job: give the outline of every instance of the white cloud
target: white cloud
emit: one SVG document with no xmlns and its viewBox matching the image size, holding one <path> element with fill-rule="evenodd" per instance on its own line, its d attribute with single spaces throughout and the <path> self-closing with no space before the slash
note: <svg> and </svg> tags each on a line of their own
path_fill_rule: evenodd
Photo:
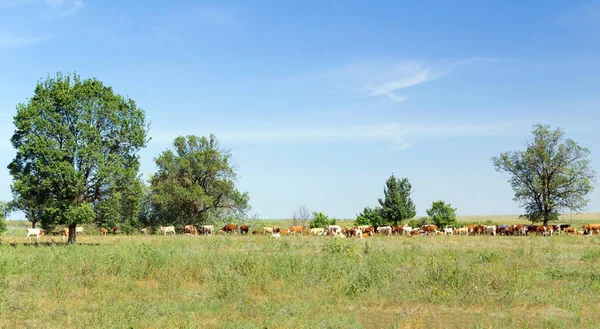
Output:
<svg viewBox="0 0 600 329">
<path fill-rule="evenodd" d="M 411 87 L 439 78 L 441 74 L 434 74 L 431 67 L 427 67 L 423 68 L 418 65 L 413 68 L 401 66 L 397 74 L 398 78 L 392 80 L 386 81 L 374 86 L 368 85 L 364 86 L 368 89 L 372 90 L 370 96 L 389 95 L 391 92 Z"/>
<path fill-rule="evenodd" d="M 49 38 L 45 36 L 27 36 L 15 35 L 11 33 L 4 31 L 0 31 L 0 48 L 13 48 L 27 46 L 39 43 L 44 41 Z"/>
<path fill-rule="evenodd" d="M 83 0 L 43 0 L 44 3 L 51 8 L 47 18 L 52 18 L 63 17 L 71 15 L 81 10 L 84 6 Z"/>
<path fill-rule="evenodd" d="M 197 11 L 197 15 L 201 20 L 212 24 L 217 25 L 228 27 L 232 27 L 238 24 L 238 22 L 233 16 L 221 9 L 201 9 Z"/>
<path fill-rule="evenodd" d="M 229 131 L 225 130 L 215 131 L 191 131 L 190 134 L 203 135 L 215 133 L 217 137 L 227 142 L 264 143 L 300 143 L 335 142 L 389 142 L 391 150 L 397 151 L 409 148 L 412 144 L 408 139 L 421 138 L 464 137 L 491 136 L 504 136 L 525 133 L 529 131 L 529 126 L 511 123 L 477 124 L 434 124 L 428 125 L 416 124 L 384 123 L 382 124 L 310 127 L 300 127 L 285 129 L 278 128 L 270 129 L 257 128 L 239 131 Z M 181 132 L 167 132 L 155 131 L 150 133 L 152 138 L 151 143 L 171 143 L 175 137 L 182 134 Z"/>
</svg>

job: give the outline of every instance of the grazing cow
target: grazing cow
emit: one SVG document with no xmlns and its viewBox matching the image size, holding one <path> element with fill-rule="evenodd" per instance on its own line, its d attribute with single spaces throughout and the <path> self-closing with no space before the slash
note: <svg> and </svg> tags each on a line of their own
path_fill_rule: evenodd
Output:
<svg viewBox="0 0 600 329">
<path fill-rule="evenodd" d="M 173 233 L 174 236 L 176 234 L 174 226 L 168 226 L 164 227 L 162 226 L 160 227 L 161 233 L 162 231 L 165 236 L 168 233 Z"/>
<path fill-rule="evenodd" d="M 273 232 L 273 227 L 263 227 L 263 234 L 270 233 L 272 234 Z"/>
<path fill-rule="evenodd" d="M 310 230 L 310 234 L 315 235 L 323 235 L 324 233 L 324 228 L 313 228 L 311 229 Z"/>
<path fill-rule="evenodd" d="M 402 226 L 402 234 L 405 235 L 411 235 L 411 233 L 412 233 L 414 229 L 410 226 L 405 224 L 406 225 Z"/>
<path fill-rule="evenodd" d="M 497 227 L 496 234 L 501 235 L 507 235 L 508 231 L 508 225 L 501 225 Z"/>
<path fill-rule="evenodd" d="M 198 233 L 205 235 L 213 235 L 214 233 L 214 225 L 204 225 L 200 227 L 200 232 Z"/>
<path fill-rule="evenodd" d="M 118 227 L 113 227 L 112 232 L 114 233 L 112 234 L 118 235 L 120 232 L 120 228 Z"/>
<path fill-rule="evenodd" d="M 338 235 L 342 236 L 342 231 L 340 226 L 338 225 L 329 225 L 325 227 L 325 231 L 327 232 L 327 235 L 331 236 Z"/>
<path fill-rule="evenodd" d="M 107 232 L 108 234 L 108 229 L 104 228 L 106 227 L 101 227 L 100 229 L 100 233 L 104 236 L 106 236 Z"/>
<path fill-rule="evenodd" d="M 466 235 L 470 232 L 469 231 L 468 227 L 464 226 L 460 228 L 457 228 L 454 232 L 454 234 L 462 235 Z"/>
<path fill-rule="evenodd" d="M 568 235 L 576 235 L 577 233 L 577 229 L 573 227 L 567 227 L 563 229 L 563 233 L 564 232 Z"/>
<path fill-rule="evenodd" d="M 444 235 L 452 235 L 454 231 L 454 228 L 449 226 L 448 226 L 443 229 Z"/>
<path fill-rule="evenodd" d="M 346 235 L 349 237 L 355 237 L 362 238 L 362 232 L 361 230 L 357 228 L 354 228 L 352 229 L 347 230 L 347 233 L 350 233 Z"/>
<path fill-rule="evenodd" d="M 364 228 L 358 228 L 362 230 L 363 235 L 372 236 L 374 235 L 375 231 L 374 227 L 372 226 L 368 226 Z"/>
<path fill-rule="evenodd" d="M 420 230 L 424 232 L 425 235 L 429 235 L 436 234 L 437 226 L 435 225 L 423 225 Z"/>
<path fill-rule="evenodd" d="M 302 235 L 303 227 L 301 226 L 291 226 L 289 229 L 290 234 L 293 235 L 299 234 L 300 236 Z"/>
<path fill-rule="evenodd" d="M 41 236 L 45 235 L 45 231 L 41 229 L 28 229 L 30 228 L 26 229 L 26 239 L 30 241 L 31 241 L 30 237 L 32 236 L 36 236 L 36 238 L 39 242 L 40 236 Z"/>
<path fill-rule="evenodd" d="M 147 228 L 142 228 L 141 230 L 140 228 L 140 233 L 144 235 L 147 235 Z"/>
<path fill-rule="evenodd" d="M 489 226 L 486 226 L 485 229 L 485 234 L 488 235 L 496 236 L 496 234 L 497 226 L 493 225 Z"/>
<path fill-rule="evenodd" d="M 190 224 L 191 225 L 186 225 L 181 227 L 181 234 L 188 234 L 195 235 L 197 234 L 197 230 L 195 226 Z"/>
<path fill-rule="evenodd" d="M 250 226 L 246 225 L 241 225 L 240 228 L 240 233 L 243 234 L 245 233 L 247 236 L 249 231 Z"/>
<path fill-rule="evenodd" d="M 309 235 L 310 233 L 310 229 L 306 228 L 305 227 L 302 231 L 303 235 Z"/>
<path fill-rule="evenodd" d="M 361 230 L 363 232 L 371 226 L 367 225 L 359 225 L 361 226 L 357 226 L 357 229 Z"/>
<path fill-rule="evenodd" d="M 282 235 L 288 235 L 289 231 L 289 229 L 282 229 L 277 233 L 280 233 Z"/>
<path fill-rule="evenodd" d="M 230 233 L 233 232 L 234 234 L 238 231 L 238 227 L 237 224 L 227 224 L 222 228 L 219 230 L 222 231 L 226 233 Z"/>
<path fill-rule="evenodd" d="M 382 226 L 377 228 L 377 232 L 383 235 L 392 235 L 392 227 L 390 226 Z"/>
<path fill-rule="evenodd" d="M 272 233 L 271 236 L 272 238 L 279 239 L 280 237 L 280 233 Z"/>
<path fill-rule="evenodd" d="M 527 226 L 523 224 L 519 224 L 517 225 L 512 225 L 508 227 L 508 233 L 512 235 L 518 235 L 523 236 L 527 235 L 528 231 Z"/>
<path fill-rule="evenodd" d="M 598 234 L 598 233 L 600 230 L 600 224 L 584 224 L 582 228 L 584 231 L 584 235 L 585 233 L 586 235 L 591 234 Z M 589 232 L 587 234 L 585 232 Z"/>
</svg>

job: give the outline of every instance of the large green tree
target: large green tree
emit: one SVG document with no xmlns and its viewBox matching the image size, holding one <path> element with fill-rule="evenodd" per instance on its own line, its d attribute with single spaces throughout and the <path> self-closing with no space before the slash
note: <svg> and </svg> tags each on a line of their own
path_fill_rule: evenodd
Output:
<svg viewBox="0 0 600 329">
<path fill-rule="evenodd" d="M 509 174 L 509 181 L 515 193 L 514 199 L 525 211 L 524 217 L 534 222 L 543 221 L 543 225 L 547 225 L 549 221 L 556 220 L 562 211 L 567 210 L 577 212 L 581 211 L 586 207 L 588 202 L 587 195 L 593 191 L 596 174 L 590 165 L 590 150 L 579 145 L 574 141 L 565 137 L 563 130 L 559 128 L 553 129 L 548 125 L 536 124 L 532 130 L 533 140 L 526 143 L 526 149 L 522 151 L 508 151 L 492 159 L 496 171 Z"/>
<path fill-rule="evenodd" d="M 16 129 L 10 141 L 18 153 L 8 167 L 13 178 L 12 190 L 18 207 L 27 214 L 34 211 L 44 227 L 66 224 L 69 228 L 69 243 L 76 243 L 75 229 L 77 225 L 92 222 L 96 217 L 95 207 L 114 196 L 114 192 L 122 190 L 122 184 L 132 181 L 137 175 L 139 164 L 138 151 L 147 144 L 147 127 L 143 110 L 139 109 L 133 100 L 115 93 L 112 89 L 96 79 L 82 79 L 77 75 L 63 75 L 59 73 L 54 77 L 38 82 L 33 95 L 27 102 L 18 105 L 14 121 Z"/>
<path fill-rule="evenodd" d="M 212 134 L 209 138 L 195 136 L 177 137 L 174 142 L 174 150 L 167 150 L 161 153 L 155 160 L 158 170 L 150 179 L 154 216 L 160 219 L 160 224 L 179 225 L 193 224 L 197 225 L 209 222 L 214 222 L 224 218 L 238 218 L 250 208 L 248 203 L 249 199 L 248 194 L 238 191 L 235 186 L 237 176 L 231 163 L 231 155 L 229 151 L 221 147 L 216 137 Z"/>
<path fill-rule="evenodd" d="M 412 187 L 407 178 L 401 178 L 403 179 L 396 178 L 393 174 L 386 182 L 386 186 L 384 189 L 384 199 L 378 199 L 379 203 L 382 207 L 381 211 L 381 215 L 386 222 L 393 223 L 393 225 L 397 225 L 404 220 L 412 218 L 416 216 L 416 208 L 410 196 L 412 192 Z"/>
<path fill-rule="evenodd" d="M 449 225 L 455 227 L 457 226 L 456 213 L 456 208 L 452 208 L 450 204 L 446 204 L 445 202 L 440 200 L 432 202 L 432 207 L 425 211 L 433 223 L 439 227 L 445 227 Z"/>
</svg>

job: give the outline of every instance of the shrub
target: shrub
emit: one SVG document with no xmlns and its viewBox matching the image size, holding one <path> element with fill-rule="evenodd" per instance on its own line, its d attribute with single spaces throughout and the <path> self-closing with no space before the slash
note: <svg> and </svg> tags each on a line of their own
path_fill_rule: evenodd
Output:
<svg viewBox="0 0 600 329">
<path fill-rule="evenodd" d="M 335 225 L 336 221 L 336 219 L 329 219 L 327 215 L 326 215 L 321 212 L 317 213 L 318 212 L 313 212 L 313 219 L 310 224 L 310 228 L 321 228 L 327 225 Z"/>
</svg>

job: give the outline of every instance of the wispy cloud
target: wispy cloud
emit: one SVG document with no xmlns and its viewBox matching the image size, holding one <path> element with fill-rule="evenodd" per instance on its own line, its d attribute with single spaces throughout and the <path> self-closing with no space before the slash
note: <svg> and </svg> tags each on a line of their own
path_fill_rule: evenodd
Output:
<svg viewBox="0 0 600 329">
<path fill-rule="evenodd" d="M 529 126 L 512 123 L 500 123 L 486 124 L 482 123 L 470 124 L 433 124 L 429 125 L 417 124 L 385 123 L 381 124 L 309 127 L 299 127 L 287 129 L 250 129 L 242 131 L 230 131 L 224 130 L 216 132 L 217 136 L 227 142 L 268 143 L 299 143 L 344 142 L 386 142 L 390 145 L 389 149 L 394 151 L 405 150 L 412 145 L 411 139 L 420 138 L 463 137 L 494 136 L 504 136 L 524 133 L 528 132 Z M 169 143 L 181 133 L 156 131 L 151 133 L 153 142 L 160 143 Z M 201 131 L 203 132 L 189 132 L 193 134 L 205 135 L 211 132 Z"/>
<path fill-rule="evenodd" d="M 82 0 L 42 0 L 46 5 L 50 7 L 50 10 L 48 14 L 48 18 L 55 18 L 68 16 L 74 14 L 79 11 L 85 6 Z"/>
<path fill-rule="evenodd" d="M 29 37 L 23 36 L 11 35 L 7 33 L 0 33 L 0 48 L 13 48 L 27 46 L 39 43 L 48 39 L 48 37 L 44 36 L 39 36 Z"/>
<path fill-rule="evenodd" d="M 222 9 L 198 9 L 196 13 L 197 17 L 202 21 L 212 24 L 227 27 L 232 27 L 238 24 L 238 20 L 229 13 Z"/>
<path fill-rule="evenodd" d="M 504 60 L 498 58 L 473 56 L 468 58 L 453 60 L 447 60 L 432 62 L 422 60 L 374 61 L 366 61 L 352 64 L 341 68 L 329 70 L 316 75 L 317 78 L 327 80 L 334 84 L 339 88 L 357 92 L 367 97 L 386 97 L 393 102 L 400 103 L 407 100 L 406 90 L 445 77 L 462 66 L 480 63 L 491 63 Z M 397 93 L 403 91 L 401 95 Z"/>
</svg>

